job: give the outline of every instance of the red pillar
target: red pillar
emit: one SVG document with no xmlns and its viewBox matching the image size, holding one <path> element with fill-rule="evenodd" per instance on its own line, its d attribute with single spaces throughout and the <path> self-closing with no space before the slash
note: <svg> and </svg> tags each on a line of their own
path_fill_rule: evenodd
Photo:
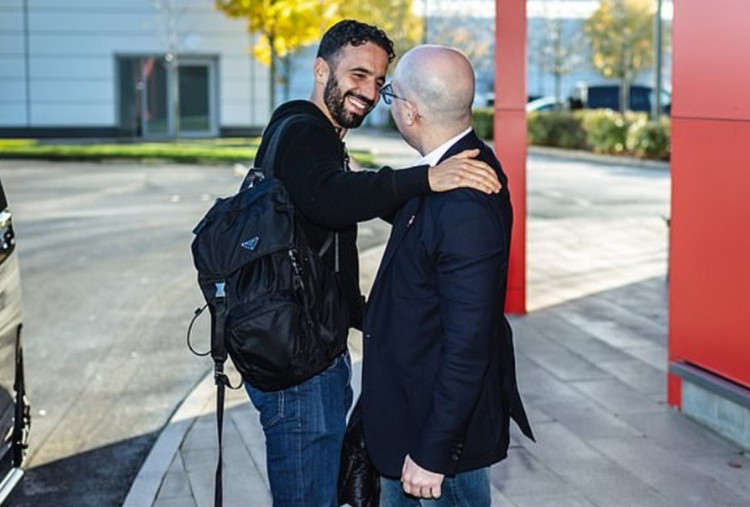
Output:
<svg viewBox="0 0 750 507">
<path fill-rule="evenodd" d="M 511 248 L 506 305 L 506 311 L 510 313 L 526 313 L 526 156 L 526 118 L 525 105 L 527 100 L 526 87 L 526 0 L 496 0 L 495 90 L 494 143 L 495 150 L 509 179 L 509 186 L 514 212 L 514 219 Z"/>
<path fill-rule="evenodd" d="M 750 54 L 748 50 L 747 21 L 750 17 L 750 4 L 745 0 L 723 0 L 719 3 L 700 0 L 675 1 L 673 33 L 672 180 L 672 203 L 670 235 L 669 357 L 672 364 L 688 364 L 750 390 L 750 290 L 750 248 L 748 192 L 750 188 L 750 172 L 747 167 L 750 159 L 750 96 L 747 91 L 750 80 Z M 669 385 L 669 404 L 680 406 L 679 380 L 672 375 Z"/>
</svg>

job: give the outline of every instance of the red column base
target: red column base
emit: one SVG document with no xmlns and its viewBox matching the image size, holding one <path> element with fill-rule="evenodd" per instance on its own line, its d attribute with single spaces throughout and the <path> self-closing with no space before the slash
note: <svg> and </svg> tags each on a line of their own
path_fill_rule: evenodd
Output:
<svg viewBox="0 0 750 507">
<path fill-rule="evenodd" d="M 678 376 L 668 372 L 667 383 L 667 403 L 671 406 L 681 410 L 682 400 L 682 379 Z"/>
</svg>

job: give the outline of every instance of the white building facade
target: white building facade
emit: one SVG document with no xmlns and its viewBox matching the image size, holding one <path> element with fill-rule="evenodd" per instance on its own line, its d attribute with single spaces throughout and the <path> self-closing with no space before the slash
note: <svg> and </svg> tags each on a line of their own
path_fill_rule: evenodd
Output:
<svg viewBox="0 0 750 507">
<path fill-rule="evenodd" d="M 248 53 L 254 38 L 247 33 L 245 20 L 231 20 L 214 8 L 212 0 L 0 0 L 0 137 L 105 137 L 154 138 L 175 136 L 190 137 L 258 134 L 269 118 L 269 71 Z"/>
</svg>

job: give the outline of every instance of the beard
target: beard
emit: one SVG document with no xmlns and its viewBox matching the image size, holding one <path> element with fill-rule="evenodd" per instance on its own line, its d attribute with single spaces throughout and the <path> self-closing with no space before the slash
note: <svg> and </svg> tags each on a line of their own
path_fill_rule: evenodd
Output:
<svg viewBox="0 0 750 507">
<path fill-rule="evenodd" d="M 335 75 L 331 74 L 326 84 L 324 92 L 324 102 L 336 123 L 340 126 L 347 129 L 359 127 L 363 121 L 365 117 L 374 106 L 374 102 L 366 98 L 351 92 L 342 92 Z M 345 101 L 348 96 L 356 97 L 360 101 L 367 105 L 367 111 L 362 115 L 345 110 Z"/>
</svg>

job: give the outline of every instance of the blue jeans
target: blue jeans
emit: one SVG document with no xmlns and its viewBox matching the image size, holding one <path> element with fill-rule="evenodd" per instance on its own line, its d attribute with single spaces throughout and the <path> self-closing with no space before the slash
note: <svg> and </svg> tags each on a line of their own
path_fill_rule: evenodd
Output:
<svg viewBox="0 0 750 507">
<path fill-rule="evenodd" d="M 420 499 L 406 494 L 403 490 L 400 480 L 381 477 L 381 486 L 380 507 L 449 507 L 490 507 L 491 502 L 488 467 L 458 474 L 452 478 L 446 477 L 441 486 L 441 496 L 437 499 Z"/>
<path fill-rule="evenodd" d="M 267 467 L 274 507 L 337 507 L 337 483 L 342 443 L 346 425 L 346 415 L 352 403 L 351 374 L 351 361 L 347 351 L 336 358 L 326 370 L 298 385 L 279 391 L 263 392 L 246 384 L 246 389 L 253 404 L 260 413 L 260 421 L 266 437 Z"/>
</svg>

